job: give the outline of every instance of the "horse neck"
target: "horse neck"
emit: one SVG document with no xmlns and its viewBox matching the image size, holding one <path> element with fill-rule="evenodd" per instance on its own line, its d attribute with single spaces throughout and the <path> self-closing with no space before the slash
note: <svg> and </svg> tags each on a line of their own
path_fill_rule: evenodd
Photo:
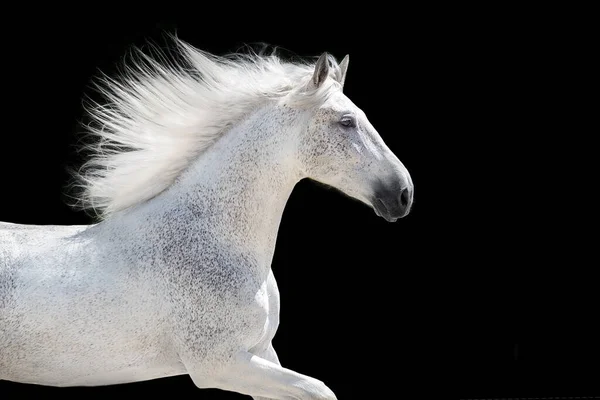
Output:
<svg viewBox="0 0 600 400">
<path fill-rule="evenodd" d="M 148 202 L 147 206 L 131 212 L 132 218 L 136 212 L 147 214 L 138 216 L 138 220 L 160 219 L 161 221 L 178 219 L 182 222 L 172 234 L 189 235 L 191 229 L 201 235 L 209 235 L 227 246 L 233 246 L 244 251 L 248 251 L 270 266 L 273 254 L 280 221 L 287 201 L 296 183 L 303 177 L 296 165 L 293 126 L 299 115 L 288 109 L 271 105 L 262 108 L 228 131 L 201 155 L 176 181 L 167 191 Z M 156 230 L 162 226 L 157 224 Z"/>
</svg>

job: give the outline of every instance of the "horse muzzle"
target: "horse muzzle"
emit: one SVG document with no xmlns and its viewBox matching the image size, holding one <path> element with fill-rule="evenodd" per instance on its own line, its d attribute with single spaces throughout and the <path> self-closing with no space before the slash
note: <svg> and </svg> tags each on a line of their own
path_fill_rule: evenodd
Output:
<svg viewBox="0 0 600 400">
<path fill-rule="evenodd" d="M 413 197 L 413 190 L 412 186 L 407 186 L 399 187 L 396 184 L 395 187 L 388 187 L 380 186 L 375 192 L 372 201 L 373 208 L 376 214 L 389 222 L 395 222 L 400 218 L 402 218 L 409 214 L 412 205 Z"/>
</svg>

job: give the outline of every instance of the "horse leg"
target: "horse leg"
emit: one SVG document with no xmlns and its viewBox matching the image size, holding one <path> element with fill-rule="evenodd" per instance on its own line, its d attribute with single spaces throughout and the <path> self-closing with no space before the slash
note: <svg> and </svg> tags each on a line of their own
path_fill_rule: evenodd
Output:
<svg viewBox="0 0 600 400">
<path fill-rule="evenodd" d="M 269 342 L 268 346 L 264 349 L 255 351 L 250 351 L 254 354 L 278 365 L 281 365 L 279 361 L 278 357 L 273 347 L 272 342 Z M 264 397 L 260 397 L 254 396 L 253 399 L 256 400 L 273 400 Z"/>
<path fill-rule="evenodd" d="M 219 376 L 213 378 L 214 386 L 220 389 L 248 395 L 257 398 L 262 398 L 278 400 L 338 400 L 333 392 L 322 382 L 313 378 L 282 367 L 276 363 L 248 352 L 242 351 L 223 369 Z M 187 371 L 196 385 L 201 388 L 205 387 L 205 378 L 203 374 L 196 375 L 193 369 Z"/>
</svg>

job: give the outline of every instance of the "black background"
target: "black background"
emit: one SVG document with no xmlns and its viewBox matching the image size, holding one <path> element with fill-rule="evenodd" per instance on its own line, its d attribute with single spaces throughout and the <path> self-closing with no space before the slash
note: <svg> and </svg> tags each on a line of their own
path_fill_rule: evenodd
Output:
<svg viewBox="0 0 600 400">
<path fill-rule="evenodd" d="M 63 190 L 68 178 L 65 167 L 79 163 L 73 148 L 84 117 L 81 98 L 92 94 L 89 81 L 101 71 L 111 74 L 132 45 L 142 46 L 149 40 L 164 44 L 164 32 L 173 32 L 196 47 L 218 54 L 234 51 L 245 43 L 265 42 L 307 57 L 328 51 L 340 60 L 347 53 L 351 57 L 345 92 L 367 115 L 384 140 L 409 169 L 416 187 L 413 213 L 394 224 L 387 223 L 367 207 L 309 181 L 300 182 L 292 194 L 282 219 L 273 266 L 282 296 L 281 326 L 273 342 L 284 366 L 321 379 L 342 399 L 399 398 L 461 398 L 577 396 L 599 395 L 597 375 L 598 344 L 590 333 L 595 315 L 587 312 L 593 292 L 589 262 L 569 250 L 571 233 L 561 228 L 566 219 L 560 204 L 567 196 L 555 153 L 555 135 L 564 135 L 564 114 L 557 113 L 554 101 L 561 87 L 560 70 L 567 55 L 558 51 L 569 47 L 559 10 L 446 8 L 350 9 L 341 3 L 329 11 L 319 4 L 289 5 L 287 10 L 210 11 L 182 5 L 146 6 L 134 11 L 121 9 L 41 9 L 7 12 L 3 22 L 3 124 L 0 145 L 0 220 L 28 224 L 87 224 L 92 219 L 65 206 Z M 162 393 L 193 396 L 198 399 L 236 399 L 244 396 L 217 390 L 196 390 L 188 376 L 100 388 L 48 388 L 0 381 L 2 398 L 45 395 L 74 396 Z"/>
</svg>

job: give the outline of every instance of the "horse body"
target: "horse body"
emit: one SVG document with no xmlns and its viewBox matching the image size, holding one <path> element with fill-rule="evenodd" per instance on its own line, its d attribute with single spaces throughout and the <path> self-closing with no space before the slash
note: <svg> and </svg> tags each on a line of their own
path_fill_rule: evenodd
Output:
<svg viewBox="0 0 600 400">
<path fill-rule="evenodd" d="M 339 90 L 345 78 L 345 65 L 332 72 L 327 58 L 321 57 L 303 85 L 320 100 L 290 102 L 287 96 L 268 98 L 248 109 L 185 167 L 163 188 L 142 201 L 115 206 L 106 219 L 95 225 L 51 227 L 0 224 L 0 379 L 57 386 L 92 386 L 140 381 L 188 373 L 198 387 L 214 387 L 250 395 L 257 399 L 335 399 L 335 395 L 319 380 L 282 368 L 271 343 L 279 323 L 279 293 L 271 268 L 278 228 L 286 203 L 296 183 L 303 178 L 314 178 L 374 207 L 378 215 L 392 221 L 407 214 L 412 198 L 412 182 L 405 168 L 382 141 L 362 113 Z M 338 82 L 325 92 L 324 82 L 331 84 L 333 74 Z M 194 53 L 201 68 L 209 61 Z"/>
<path fill-rule="evenodd" d="M 274 335 L 278 322 L 278 291 L 270 268 L 279 220 L 293 184 L 290 176 L 284 191 L 275 196 L 269 186 L 283 187 L 283 169 L 245 167 L 238 161 L 250 152 L 255 162 L 276 162 L 270 153 L 275 149 L 263 140 L 254 140 L 252 132 L 264 134 L 269 130 L 248 129 L 241 123 L 212 148 L 166 192 L 122 215 L 89 227 L 31 227 L 9 223 L 0 231 L 3 247 L 2 282 L 10 282 L 11 288 L 0 293 L 6 300 L 2 312 L 3 326 L 10 330 L 1 334 L 0 359 L 1 378 L 59 386 L 108 384 L 151 379 L 187 372 L 178 354 L 190 352 L 196 355 L 197 380 L 209 387 L 212 383 L 210 377 L 227 356 L 239 350 L 265 347 Z"/>
<path fill-rule="evenodd" d="M 0 261 L 0 275 L 5 285 L 1 287 L 0 296 L 3 300 L 0 310 L 0 378 L 22 382 L 58 386 L 106 384 L 151 379 L 165 372 L 173 371 L 176 359 L 165 345 L 164 308 L 158 300 L 148 271 L 139 263 L 127 265 L 127 259 L 115 256 L 115 252 L 125 249 L 112 241 L 106 241 L 97 226 L 86 228 L 64 227 L 58 230 L 53 227 L 33 227 L 26 229 L 11 227 L 0 229 L 0 236 L 4 256 Z"/>
</svg>

